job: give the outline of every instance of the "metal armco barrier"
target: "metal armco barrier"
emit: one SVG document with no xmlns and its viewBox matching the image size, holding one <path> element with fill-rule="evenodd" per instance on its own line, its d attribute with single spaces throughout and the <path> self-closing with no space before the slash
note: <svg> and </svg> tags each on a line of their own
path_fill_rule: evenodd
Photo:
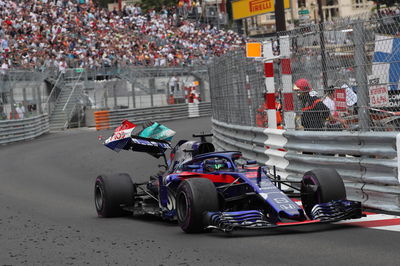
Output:
<svg viewBox="0 0 400 266">
<path fill-rule="evenodd" d="M 305 172 L 314 168 L 325 167 L 335 168 L 344 179 L 349 199 L 361 201 L 365 207 L 394 212 L 400 212 L 400 180 L 398 174 L 398 154 L 400 142 L 400 138 L 396 146 L 396 138 L 399 133 L 393 132 L 329 132 L 295 131 L 276 130 L 243 126 L 231 125 L 212 119 L 214 136 L 213 141 L 217 148 L 227 150 L 241 150 L 245 158 L 255 160 L 260 163 L 271 167 L 275 165 L 278 173 L 284 179 L 290 181 L 299 181 Z"/>
<path fill-rule="evenodd" d="M 350 199 L 357 200 L 363 202 L 364 206 L 377 209 L 400 212 L 400 188 L 398 176 L 398 164 L 396 140 L 397 132 L 325 132 L 322 135 L 321 132 L 303 131 L 286 131 L 284 135 L 289 140 L 285 148 L 289 149 L 286 157 L 290 163 L 286 169 L 290 174 L 287 180 L 300 180 L 301 176 L 304 172 L 317 167 L 331 167 L 336 169 L 346 182 L 346 188 Z M 302 152 L 315 153 L 311 155 L 307 154 L 302 154 Z"/>
<path fill-rule="evenodd" d="M 104 111 L 99 111 L 95 112 L 96 129 L 98 130 L 110 128 L 114 128 L 120 125 L 123 120 L 128 120 L 135 123 L 139 123 L 144 122 L 149 120 L 160 121 L 166 121 L 178 119 L 182 119 L 191 117 L 210 116 L 211 114 L 211 103 L 207 102 L 202 102 L 195 106 L 194 108 L 193 104 L 179 104 L 166 106 L 146 108 L 131 109 L 127 109 Z"/>
<path fill-rule="evenodd" d="M 232 125 L 222 122 L 213 119 L 213 142 L 217 148 L 225 150 L 240 150 L 245 158 L 251 160 L 256 160 L 258 163 L 276 167 L 277 172 L 283 179 L 287 178 L 288 174 L 285 169 L 287 168 L 289 163 L 285 158 L 287 152 L 284 148 L 288 140 L 283 136 L 284 130 L 234 125 Z"/>
<path fill-rule="evenodd" d="M 47 113 L 42 115 L 29 118 L 17 120 L 12 120 L 0 121 L 0 144 L 5 144 L 20 141 L 32 139 L 41 135 L 49 132 L 49 122 Z"/>
</svg>

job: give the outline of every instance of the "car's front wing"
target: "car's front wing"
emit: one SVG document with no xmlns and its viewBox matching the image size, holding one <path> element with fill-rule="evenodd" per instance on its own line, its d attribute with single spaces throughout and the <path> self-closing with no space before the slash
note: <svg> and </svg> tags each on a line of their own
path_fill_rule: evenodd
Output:
<svg viewBox="0 0 400 266">
<path fill-rule="evenodd" d="M 215 229 L 227 232 L 239 229 L 264 229 L 285 226 L 299 225 L 303 224 L 336 222 L 337 221 L 349 219 L 355 219 L 363 217 L 362 210 L 360 202 L 345 200 L 338 200 L 325 203 L 314 205 L 310 219 L 302 221 L 280 222 L 274 223 L 270 222 L 260 210 L 250 210 L 231 212 L 208 212 L 205 217 L 205 221 L 208 229 Z"/>
</svg>

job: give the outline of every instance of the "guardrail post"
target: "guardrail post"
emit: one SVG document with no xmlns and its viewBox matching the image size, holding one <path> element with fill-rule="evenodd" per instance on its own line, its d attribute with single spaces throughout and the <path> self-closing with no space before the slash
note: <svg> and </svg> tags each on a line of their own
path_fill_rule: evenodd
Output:
<svg viewBox="0 0 400 266">
<path fill-rule="evenodd" d="M 118 105 L 117 101 L 116 88 L 117 82 L 115 82 L 117 81 L 113 82 L 113 89 L 114 105 L 114 109 L 117 109 L 117 103 Z"/>
<path fill-rule="evenodd" d="M 36 105 L 37 109 L 36 107 L 35 114 L 37 115 L 39 114 L 38 109 L 39 101 L 37 96 L 37 92 L 35 88 L 32 88 L 31 91 L 32 91 L 33 101 Z"/>
<path fill-rule="evenodd" d="M 365 34 L 363 26 L 363 22 L 357 22 L 353 25 L 354 39 L 354 53 L 356 76 L 356 80 L 358 89 L 357 93 L 358 97 L 357 107 L 358 105 L 359 126 L 361 131 L 369 131 L 369 114 L 368 110 L 369 96 L 367 74 L 367 63 L 365 49 Z"/>
<path fill-rule="evenodd" d="M 104 97 L 104 104 L 106 109 L 108 109 L 108 86 L 105 86 Z"/>
<path fill-rule="evenodd" d="M 135 89 L 135 79 L 133 77 L 133 71 L 131 71 L 130 74 L 130 79 L 132 91 L 132 98 L 133 108 L 136 108 L 136 104 Z"/>
<path fill-rule="evenodd" d="M 155 78 L 150 78 L 149 81 L 149 87 L 151 99 L 151 107 L 155 106 L 154 105 L 154 97 L 153 93 L 154 95 L 155 83 Z"/>
<path fill-rule="evenodd" d="M 206 101 L 207 100 L 206 98 L 205 87 L 205 83 L 204 85 L 205 79 L 203 78 L 199 78 L 199 88 L 200 96 L 202 100 L 202 101 Z"/>
<path fill-rule="evenodd" d="M 22 91 L 23 95 L 23 104 L 22 102 L 25 111 L 29 110 L 27 108 L 27 101 L 26 88 L 24 87 Z"/>
<path fill-rule="evenodd" d="M 11 111 L 11 115 L 10 119 L 15 119 L 16 110 L 15 106 L 14 93 L 13 88 L 9 87 L 10 93 L 10 97 Z M 10 82 L 9 81 L 7 82 L 10 87 Z"/>
<path fill-rule="evenodd" d="M 37 88 L 38 102 L 37 109 L 39 113 L 39 114 L 43 114 L 42 104 L 41 89 L 40 84 Z M 25 110 L 27 110 L 26 108 Z"/>
</svg>

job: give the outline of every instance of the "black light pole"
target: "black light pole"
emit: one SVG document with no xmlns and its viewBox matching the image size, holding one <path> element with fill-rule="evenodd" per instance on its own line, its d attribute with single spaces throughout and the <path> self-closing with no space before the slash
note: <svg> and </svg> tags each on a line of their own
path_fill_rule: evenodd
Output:
<svg viewBox="0 0 400 266">
<path fill-rule="evenodd" d="M 286 31 L 285 10 L 284 12 L 284 0 L 275 0 L 275 14 L 276 32 Z"/>
<path fill-rule="evenodd" d="M 319 32 L 320 37 L 321 57 L 322 62 L 322 66 L 323 80 L 324 90 L 328 88 L 327 68 L 326 63 L 325 47 L 324 32 L 324 19 L 322 7 L 322 0 L 318 0 L 318 12 L 320 19 L 319 23 L 319 27 L 320 33 Z"/>
</svg>

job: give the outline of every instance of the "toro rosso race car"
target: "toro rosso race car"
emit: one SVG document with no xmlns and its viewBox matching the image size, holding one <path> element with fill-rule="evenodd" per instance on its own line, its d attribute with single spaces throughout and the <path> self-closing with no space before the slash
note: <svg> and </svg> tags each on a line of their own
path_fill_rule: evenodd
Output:
<svg viewBox="0 0 400 266">
<path fill-rule="evenodd" d="M 216 152 L 212 143 L 205 141 L 211 134 L 192 135 L 199 140 L 180 140 L 172 150 L 168 159 L 166 153 L 171 147 L 170 141 L 175 132 L 158 123 L 150 123 L 137 132 L 138 127 L 129 121 L 124 121 L 104 143 L 109 148 L 115 151 L 128 150 L 147 153 L 164 161 L 164 171 L 150 177 L 149 182 L 136 182 L 126 173 L 111 175 L 101 175 L 96 178 L 94 191 L 96 211 L 100 217 L 115 217 L 127 214 L 140 215 L 147 214 L 156 215 L 169 220 L 176 220 L 183 231 L 189 233 L 196 233 L 211 229 L 228 232 L 238 229 L 260 229 L 299 224 L 331 222 L 347 219 L 359 218 L 363 216 L 360 202 L 347 200 L 345 189 L 342 179 L 334 169 L 315 169 L 304 174 L 301 182 L 285 182 L 276 175 L 275 170 L 264 166 L 258 166 L 255 161 L 244 161 L 240 151 L 224 151 Z M 281 189 L 283 183 L 287 189 Z"/>
</svg>

